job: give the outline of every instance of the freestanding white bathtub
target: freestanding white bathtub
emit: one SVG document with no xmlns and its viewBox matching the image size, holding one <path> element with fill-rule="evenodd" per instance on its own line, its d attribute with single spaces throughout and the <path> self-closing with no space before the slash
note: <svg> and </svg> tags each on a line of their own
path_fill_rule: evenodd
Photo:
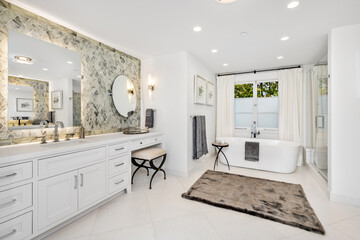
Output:
<svg viewBox="0 0 360 240">
<path fill-rule="evenodd" d="M 223 141 L 229 144 L 229 147 L 225 148 L 222 150 L 226 155 L 230 165 L 233 166 L 248 168 L 263 170 L 281 173 L 291 173 L 295 171 L 300 151 L 300 145 L 296 143 L 287 141 L 274 140 L 262 139 L 246 138 L 234 137 L 221 137 L 216 139 L 218 143 L 219 142 Z M 259 142 L 259 161 L 257 162 L 249 161 L 245 160 L 245 141 L 254 142 Z M 219 156 L 220 160 L 223 164 L 227 164 L 225 158 L 220 154 Z"/>
</svg>

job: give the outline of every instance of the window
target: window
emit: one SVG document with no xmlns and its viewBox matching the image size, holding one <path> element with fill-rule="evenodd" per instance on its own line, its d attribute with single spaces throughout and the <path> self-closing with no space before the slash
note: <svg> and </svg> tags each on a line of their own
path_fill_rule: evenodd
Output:
<svg viewBox="0 0 360 240">
<path fill-rule="evenodd" d="M 235 124 L 236 128 L 247 127 L 252 127 L 253 121 L 257 121 L 257 127 L 262 128 L 278 128 L 278 111 L 279 107 L 278 94 L 278 81 L 255 81 L 255 82 L 236 84 L 234 88 L 235 114 Z"/>
</svg>

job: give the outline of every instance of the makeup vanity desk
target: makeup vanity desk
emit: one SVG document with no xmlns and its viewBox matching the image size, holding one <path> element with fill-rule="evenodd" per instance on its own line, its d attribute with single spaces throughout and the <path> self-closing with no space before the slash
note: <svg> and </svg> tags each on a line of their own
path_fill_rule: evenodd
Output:
<svg viewBox="0 0 360 240">
<path fill-rule="evenodd" d="M 75 139 L 58 143 L 49 143 L 45 144 L 35 143 L 2 147 L 0 149 L 0 239 L 8 239 L 12 240 L 42 238 L 124 193 L 131 194 L 131 151 L 161 144 L 163 143 L 163 134 L 159 132 L 151 132 L 146 134 L 128 135 L 117 133 L 89 136 L 84 139 Z"/>
</svg>

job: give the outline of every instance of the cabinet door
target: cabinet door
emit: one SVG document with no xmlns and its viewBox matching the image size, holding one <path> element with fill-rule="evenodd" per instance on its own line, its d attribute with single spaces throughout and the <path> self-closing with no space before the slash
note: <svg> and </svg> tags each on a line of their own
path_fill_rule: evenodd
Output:
<svg viewBox="0 0 360 240">
<path fill-rule="evenodd" d="M 79 208 L 81 209 L 105 197 L 106 195 L 106 163 L 98 164 L 83 168 L 79 170 Z"/>
<path fill-rule="evenodd" d="M 73 171 L 68 173 L 63 174 L 43 180 L 39 181 L 38 192 L 38 210 L 39 230 L 62 219 L 72 214 L 77 211 L 77 207 L 78 177 L 77 171 Z"/>
</svg>

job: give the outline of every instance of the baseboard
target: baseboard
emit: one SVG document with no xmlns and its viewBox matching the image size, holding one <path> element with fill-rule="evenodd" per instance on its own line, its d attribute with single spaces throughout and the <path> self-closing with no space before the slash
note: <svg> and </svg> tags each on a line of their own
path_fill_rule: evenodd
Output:
<svg viewBox="0 0 360 240">
<path fill-rule="evenodd" d="M 351 205 L 358 207 L 360 207 L 360 198 L 356 198 L 348 196 L 337 194 L 331 192 L 330 195 L 330 200 L 334 202 L 346 204 Z"/>
<path fill-rule="evenodd" d="M 189 168 L 187 174 L 188 176 L 193 174 L 196 170 L 200 169 L 208 160 L 215 157 L 217 153 L 213 152 L 211 153 L 210 153 L 206 155 L 200 159 L 195 161 L 197 161 L 197 162 L 190 170 Z"/>
<path fill-rule="evenodd" d="M 177 170 L 166 168 L 164 168 L 167 174 L 179 177 L 186 178 L 197 170 L 201 168 L 207 161 L 215 156 L 215 152 L 212 152 L 208 154 L 197 160 L 193 160 L 197 162 L 196 163 L 192 168 L 187 170 L 187 172 Z"/>
<path fill-rule="evenodd" d="M 325 193 L 330 200 L 330 193 L 328 187 L 328 183 L 318 172 L 316 168 L 308 163 L 305 163 L 304 165 L 309 171 L 311 175 L 315 180 L 320 187 Z"/>
<path fill-rule="evenodd" d="M 164 168 L 164 169 L 166 173 L 166 174 L 179 177 L 186 178 L 188 176 L 187 173 L 187 172 L 175 170 L 167 168 Z"/>
</svg>

